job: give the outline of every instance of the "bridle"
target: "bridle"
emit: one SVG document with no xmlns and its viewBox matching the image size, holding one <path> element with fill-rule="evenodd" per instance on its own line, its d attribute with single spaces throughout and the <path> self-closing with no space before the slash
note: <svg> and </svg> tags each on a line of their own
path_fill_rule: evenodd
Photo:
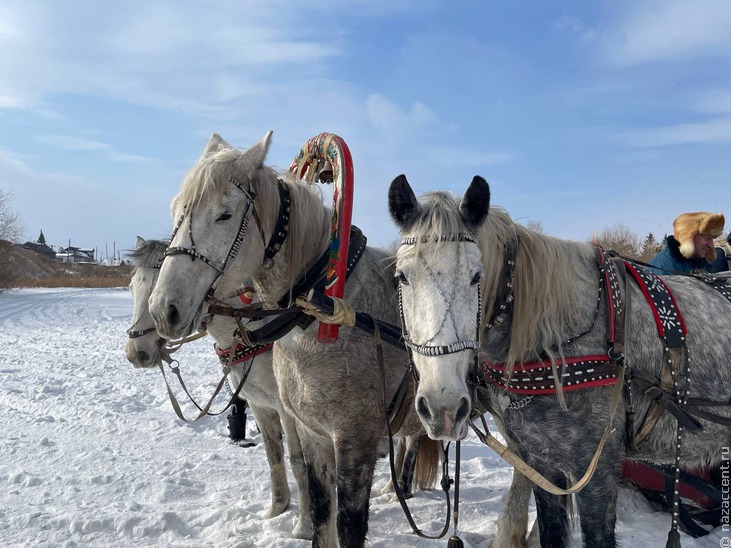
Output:
<svg viewBox="0 0 731 548">
<path fill-rule="evenodd" d="M 414 378 L 418 383 L 418 376 L 413 360 L 413 353 L 429 357 L 446 355 L 471 350 L 474 356 L 474 369 L 477 370 L 478 358 L 478 353 L 480 345 L 480 333 L 482 306 L 482 298 L 480 284 L 478 284 L 478 303 L 475 338 L 470 340 L 458 340 L 445 345 L 435 345 L 429 344 L 440 334 L 449 316 L 453 324 L 456 328 L 456 322 L 453 314 L 451 298 L 439 284 L 424 260 L 423 256 L 419 256 L 427 273 L 433 282 L 445 303 L 445 314 L 437 331 L 426 341 L 422 343 L 415 342 L 410 335 L 405 322 L 401 283 L 398 291 L 400 317 L 404 342 L 409 352 L 410 364 Z M 430 238 L 422 238 L 420 243 L 441 242 L 467 242 L 476 244 L 476 240 L 471 235 L 460 233 L 456 236 L 445 236 Z M 414 236 L 401 239 L 401 246 L 414 246 L 418 240 Z M 455 267 L 455 271 L 459 266 L 459 255 Z"/>
<path fill-rule="evenodd" d="M 171 244 L 187 215 L 189 216 L 188 225 L 188 234 L 191 244 L 190 248 L 179 246 L 169 246 L 165 253 L 165 257 L 182 254 L 190 256 L 192 261 L 199 259 L 218 273 L 205 294 L 204 301 L 210 301 L 213 297 L 218 283 L 228 267 L 237 255 L 240 249 L 248 228 L 251 216 L 253 216 L 262 238 L 262 243 L 266 243 L 260 220 L 255 208 L 256 193 L 252 189 L 250 180 L 247 188 L 232 175 L 228 181 L 241 191 L 246 197 L 245 211 L 234 240 L 231 245 L 226 257 L 220 265 L 216 263 L 197 251 L 192 231 L 192 215 L 189 215 L 188 204 L 184 206 L 182 214 L 175 227 L 171 236 Z M 268 243 L 265 248 L 263 265 L 267 268 L 273 267 L 273 258 L 281 248 L 289 229 L 289 217 L 291 209 L 291 203 L 289 191 L 281 178 L 278 183 L 280 201 L 278 221 Z"/>
<path fill-rule="evenodd" d="M 249 225 L 249 217 L 254 206 L 255 194 L 251 188 L 251 184 L 249 181 L 249 189 L 245 188 L 233 175 L 228 181 L 246 195 L 246 208 L 235 238 L 222 265 L 218 265 L 197 251 L 192 231 L 192 215 L 189 216 L 188 229 L 188 234 L 191 244 L 190 248 L 179 246 L 171 246 L 179 229 L 188 215 L 188 204 L 184 205 L 183 212 L 174 229 L 171 236 L 171 244 L 165 252 L 165 257 L 182 254 L 189 255 L 193 262 L 198 259 L 215 270 L 217 274 L 206 293 L 204 300 L 212 298 L 216 287 L 224 273 L 227 266 L 237 255 Z"/>
</svg>

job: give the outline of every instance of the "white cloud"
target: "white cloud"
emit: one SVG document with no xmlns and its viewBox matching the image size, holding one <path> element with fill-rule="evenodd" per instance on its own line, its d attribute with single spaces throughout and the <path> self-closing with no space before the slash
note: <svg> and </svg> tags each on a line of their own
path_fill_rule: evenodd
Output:
<svg viewBox="0 0 731 548">
<path fill-rule="evenodd" d="M 567 15 L 563 15 L 556 20 L 553 25 L 553 29 L 559 31 L 570 31 L 579 37 L 582 42 L 591 42 L 596 39 L 597 35 L 596 29 L 586 24 L 580 19 L 576 17 Z"/>
<path fill-rule="evenodd" d="M 611 63 L 623 66 L 629 66 L 655 62 L 676 62 L 704 56 L 728 55 L 731 49 L 731 3 L 727 0 L 649 0 L 645 2 L 632 2 L 628 11 L 617 25 L 609 29 L 602 35 L 604 54 Z"/>
<path fill-rule="evenodd" d="M 98 151 L 106 158 L 113 161 L 123 163 L 148 164 L 160 162 L 157 158 L 128 153 L 120 151 L 110 144 L 96 140 L 66 135 L 39 135 L 34 139 L 39 143 L 47 145 L 57 149 L 78 152 L 87 152 Z"/>
<path fill-rule="evenodd" d="M 696 107 L 699 111 L 709 113 L 716 113 L 731 114 L 731 88 L 719 88 L 712 90 L 703 92 L 697 102 Z"/>
<path fill-rule="evenodd" d="M 418 101 L 411 104 L 408 109 L 404 109 L 389 99 L 379 94 L 371 94 L 366 101 L 366 107 L 369 119 L 373 127 L 387 135 L 394 136 L 400 136 L 415 130 L 433 128 L 438 120 L 436 114 L 424 104 Z"/>
<path fill-rule="evenodd" d="M 702 122 L 682 124 L 661 127 L 634 129 L 614 134 L 613 139 L 631 148 L 649 148 L 673 146 L 687 144 L 710 143 L 731 143 L 731 117 L 723 117 Z"/>
<path fill-rule="evenodd" d="M 512 162 L 516 160 L 518 156 L 516 154 L 508 152 L 484 150 L 478 150 L 473 147 L 467 146 L 439 146 L 430 148 L 428 152 L 430 160 L 439 167 L 454 169 L 469 168 L 479 168 L 492 166 Z"/>
<path fill-rule="evenodd" d="M 36 137 L 36 141 L 40 143 L 49 145 L 59 149 L 75 151 L 86 151 L 108 149 L 112 148 L 109 144 L 93 140 L 69 136 L 57 135 L 41 135 Z"/>
<path fill-rule="evenodd" d="M 3 25 L 0 29 L 0 50 L 14 53 L 0 57 L 0 108 L 33 106 L 52 94 L 92 94 L 157 108 L 175 108 L 199 114 L 234 96 L 229 88 L 220 96 L 211 93 L 210 81 L 236 78 L 247 94 L 265 92 L 261 83 L 278 73 L 281 80 L 320 72 L 330 59 L 343 51 L 331 33 L 324 33 L 316 25 L 304 25 L 305 10 L 276 8 L 276 4 L 222 0 L 214 5 L 207 3 L 162 1 L 153 3 L 133 0 L 117 5 L 75 0 L 73 8 L 50 1 L 35 3 L 15 3 L 3 7 Z"/>
</svg>

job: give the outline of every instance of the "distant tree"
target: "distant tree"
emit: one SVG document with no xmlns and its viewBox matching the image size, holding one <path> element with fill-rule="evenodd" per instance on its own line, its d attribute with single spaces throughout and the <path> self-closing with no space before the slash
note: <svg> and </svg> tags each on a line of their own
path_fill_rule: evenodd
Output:
<svg viewBox="0 0 731 548">
<path fill-rule="evenodd" d="M 545 232 L 542 223 L 539 221 L 533 220 L 529 220 L 526 225 L 526 227 L 530 230 L 541 234 L 545 234 Z"/>
<path fill-rule="evenodd" d="M 0 189 L 0 239 L 16 243 L 22 236 L 23 230 L 17 213 L 10 209 L 9 204 L 12 198 L 9 192 L 4 191 Z"/>
<path fill-rule="evenodd" d="M 639 259 L 645 262 L 649 262 L 662 248 L 662 243 L 657 242 L 657 241 L 652 233 L 648 233 L 642 245 Z"/>
<path fill-rule="evenodd" d="M 641 249 L 640 239 L 638 235 L 634 233 L 624 224 L 617 224 L 603 230 L 598 234 L 594 236 L 593 240 L 599 242 L 605 250 L 613 250 L 625 257 L 636 259 L 640 259 Z"/>
<path fill-rule="evenodd" d="M 44 245 L 46 244 L 46 240 L 42 230 L 41 229 L 39 237 L 37 241 L 38 244 Z"/>
</svg>

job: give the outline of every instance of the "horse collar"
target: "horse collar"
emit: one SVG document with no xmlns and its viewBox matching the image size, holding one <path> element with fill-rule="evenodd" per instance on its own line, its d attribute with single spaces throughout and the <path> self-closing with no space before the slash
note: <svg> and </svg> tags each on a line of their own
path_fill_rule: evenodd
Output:
<svg viewBox="0 0 731 548">
<path fill-rule="evenodd" d="M 263 267 L 270 268 L 273 266 L 273 258 L 281 248 L 287 236 L 289 229 L 289 221 L 291 209 L 290 191 L 280 178 L 278 183 L 280 202 L 278 219 L 273 232 L 264 253 Z"/>
</svg>

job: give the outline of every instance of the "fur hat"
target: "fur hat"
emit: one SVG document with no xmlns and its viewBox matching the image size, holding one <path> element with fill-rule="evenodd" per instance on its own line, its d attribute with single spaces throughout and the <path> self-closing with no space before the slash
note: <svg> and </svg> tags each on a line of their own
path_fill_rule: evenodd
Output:
<svg viewBox="0 0 731 548">
<path fill-rule="evenodd" d="M 698 234 L 715 238 L 719 237 L 723 230 L 725 222 L 725 218 L 723 214 L 719 213 L 697 212 L 685 213 L 676 218 L 673 224 L 674 230 L 674 236 L 680 245 L 679 249 L 682 255 L 687 258 L 692 258 L 695 253 L 694 237 Z M 711 263 L 716 257 L 715 248 L 711 248 L 704 258 Z"/>
</svg>

